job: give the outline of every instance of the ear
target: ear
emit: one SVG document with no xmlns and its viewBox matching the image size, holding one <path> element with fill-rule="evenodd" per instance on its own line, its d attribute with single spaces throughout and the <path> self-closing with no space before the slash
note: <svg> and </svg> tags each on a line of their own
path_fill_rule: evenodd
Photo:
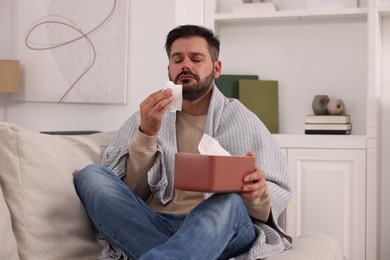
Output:
<svg viewBox="0 0 390 260">
<path fill-rule="evenodd" d="M 221 75 L 222 63 L 220 60 L 218 60 L 214 62 L 214 79 L 216 79 Z"/>
<path fill-rule="evenodd" d="M 168 77 L 171 81 L 170 73 L 169 69 L 170 71 L 169 65 L 168 63 L 167 69 L 168 75 Z"/>
</svg>

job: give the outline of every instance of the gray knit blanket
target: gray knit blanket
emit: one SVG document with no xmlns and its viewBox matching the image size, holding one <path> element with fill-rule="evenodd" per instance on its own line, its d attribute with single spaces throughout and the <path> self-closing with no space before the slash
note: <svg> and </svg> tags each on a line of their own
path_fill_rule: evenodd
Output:
<svg viewBox="0 0 390 260">
<path fill-rule="evenodd" d="M 271 210 L 273 225 L 269 225 L 255 220 L 254 224 L 257 232 L 257 238 L 251 249 L 246 253 L 234 259 L 261 259 L 282 251 L 291 247 L 291 238 L 280 229 L 276 221 L 286 207 L 291 197 L 291 191 L 287 169 L 286 159 L 273 137 L 258 117 L 237 100 L 226 98 L 214 85 L 204 132 L 218 141 L 224 149 L 234 156 L 245 156 L 248 151 L 253 151 L 256 157 L 256 164 L 265 172 L 268 185 L 272 195 Z M 151 191 L 160 203 L 165 204 L 173 200 L 174 188 L 174 156 L 177 151 L 175 122 L 177 113 L 167 112 L 163 118 L 162 127 L 157 137 L 157 159 L 148 173 L 148 181 Z M 140 114 L 138 111 L 126 121 L 117 132 L 112 142 L 106 150 L 103 159 L 103 164 L 107 166 L 120 177 L 125 176 L 126 159 L 128 155 L 128 144 L 132 137 L 138 129 L 140 122 Z M 123 255 L 119 250 L 112 247 L 100 237 L 100 241 L 106 245 L 101 259 L 124 259 Z M 205 194 L 206 199 L 211 194 Z"/>
</svg>

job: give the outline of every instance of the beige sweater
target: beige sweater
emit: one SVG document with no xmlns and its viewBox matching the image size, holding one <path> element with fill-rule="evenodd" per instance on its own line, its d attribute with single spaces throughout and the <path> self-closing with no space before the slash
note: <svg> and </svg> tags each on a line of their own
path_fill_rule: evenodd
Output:
<svg viewBox="0 0 390 260">
<path fill-rule="evenodd" d="M 126 177 L 125 175 L 124 180 L 127 184 L 136 194 L 142 198 L 155 210 L 159 212 L 181 215 L 187 214 L 190 211 L 203 200 L 203 193 L 175 189 L 173 200 L 164 206 L 155 200 L 150 192 L 147 180 L 147 172 L 153 165 L 157 149 L 156 140 L 156 136 L 147 136 L 138 131 L 129 144 L 129 153 L 131 160 L 127 160 Z M 177 112 L 176 130 L 177 144 L 177 148 L 179 152 L 194 153 L 199 153 L 198 149 L 198 145 L 202 136 L 207 116 L 192 116 L 183 112 Z M 261 197 L 252 201 L 245 201 L 249 214 L 253 217 L 262 221 L 267 221 L 270 211 L 271 195 L 267 185 L 266 191 Z"/>
</svg>

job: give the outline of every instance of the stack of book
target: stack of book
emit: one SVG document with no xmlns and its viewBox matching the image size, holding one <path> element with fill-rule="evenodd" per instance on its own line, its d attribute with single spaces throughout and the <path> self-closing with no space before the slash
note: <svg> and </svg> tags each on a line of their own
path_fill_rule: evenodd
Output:
<svg viewBox="0 0 390 260">
<path fill-rule="evenodd" d="M 346 135 L 351 134 L 352 126 L 349 115 L 307 115 L 306 117 L 305 130 L 305 134 L 335 134 Z"/>
</svg>

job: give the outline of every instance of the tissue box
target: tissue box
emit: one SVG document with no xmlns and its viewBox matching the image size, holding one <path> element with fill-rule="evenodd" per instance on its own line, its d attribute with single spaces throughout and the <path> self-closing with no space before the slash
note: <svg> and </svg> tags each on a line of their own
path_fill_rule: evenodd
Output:
<svg viewBox="0 0 390 260">
<path fill-rule="evenodd" d="M 216 156 L 185 153 L 177 153 L 175 156 L 175 171 L 174 184 L 175 188 L 185 190 L 207 192 L 236 192 L 241 190 L 243 183 L 243 176 L 253 172 L 255 169 L 255 158 L 251 157 L 227 156 Z"/>
</svg>

